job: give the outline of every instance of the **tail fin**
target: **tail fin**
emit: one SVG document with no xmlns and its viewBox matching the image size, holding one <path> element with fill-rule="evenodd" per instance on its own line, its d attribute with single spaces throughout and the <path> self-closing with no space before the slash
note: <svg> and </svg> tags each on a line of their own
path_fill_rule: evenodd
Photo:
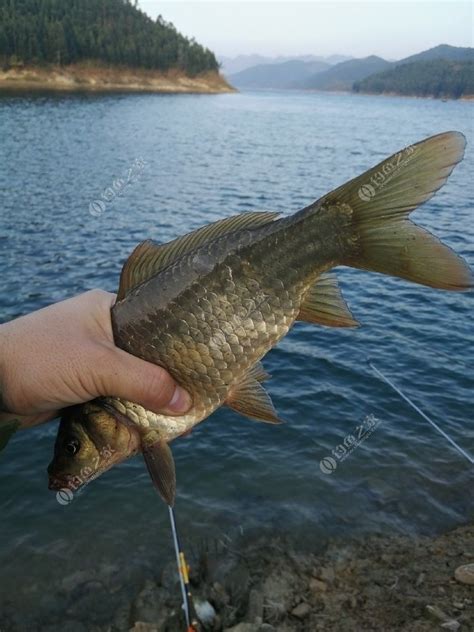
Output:
<svg viewBox="0 0 474 632">
<path fill-rule="evenodd" d="M 473 286 L 473 278 L 465 261 L 427 231 L 409 220 L 408 216 L 414 209 L 428 200 L 443 186 L 456 164 L 462 160 L 466 143 L 463 134 L 456 132 L 446 132 L 432 137 L 408 147 L 387 159 L 365 173 L 340 187 L 323 198 L 322 203 L 326 204 L 332 200 L 347 204 L 352 210 L 353 247 L 342 263 L 350 266 L 400 277 L 421 284 L 442 289 L 460 291 L 468 289 Z"/>
</svg>

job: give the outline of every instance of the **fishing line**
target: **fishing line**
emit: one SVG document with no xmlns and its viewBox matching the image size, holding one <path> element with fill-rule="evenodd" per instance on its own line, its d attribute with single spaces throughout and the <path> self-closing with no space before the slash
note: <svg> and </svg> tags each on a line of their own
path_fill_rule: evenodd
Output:
<svg viewBox="0 0 474 632">
<path fill-rule="evenodd" d="M 474 459 L 462 448 L 443 430 L 432 420 L 413 402 L 388 378 L 369 360 L 368 361 L 369 366 L 398 394 L 417 412 L 427 421 L 462 455 L 472 464 L 474 464 Z"/>
<path fill-rule="evenodd" d="M 168 505 L 173 541 L 174 546 L 182 596 L 183 600 L 183 606 L 187 628 L 187 632 L 199 632 L 200 628 L 193 604 L 189 581 L 187 564 L 179 542 L 174 511 L 172 507 Z"/>
</svg>

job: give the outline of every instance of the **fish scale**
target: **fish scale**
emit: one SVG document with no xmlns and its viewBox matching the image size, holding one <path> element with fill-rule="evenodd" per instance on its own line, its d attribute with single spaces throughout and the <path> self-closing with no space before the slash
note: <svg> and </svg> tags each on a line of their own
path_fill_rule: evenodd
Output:
<svg viewBox="0 0 474 632">
<path fill-rule="evenodd" d="M 127 314 L 122 320 L 120 303 L 112 309 L 115 337 L 118 345 L 146 360 L 162 365 L 184 386 L 192 396 L 194 413 L 186 416 L 186 431 L 205 418 L 225 401 L 230 387 L 240 379 L 287 331 L 296 318 L 304 289 L 303 283 L 293 287 L 291 294 L 281 281 L 267 275 L 262 282 L 257 279 L 263 275 L 244 260 L 236 262 L 232 255 L 209 271 L 210 281 L 203 279 L 199 285 L 195 283 L 173 299 L 166 309 L 156 310 L 146 318 L 154 332 L 151 340 L 140 318 L 136 321 Z M 159 430 L 170 440 L 183 432 L 181 423 L 177 428 L 175 417 L 147 413 L 143 409 L 139 416 L 147 420 L 147 426 Z M 136 405 L 122 400 L 121 412 L 126 413 L 128 406 L 137 411 Z M 141 301 L 141 294 L 138 290 L 132 300 Z M 188 314 L 193 325 L 189 326 L 186 320 Z M 228 264 L 234 262 L 234 271 Z M 109 404 L 114 405 L 113 399 L 108 399 Z M 177 273 L 168 271 L 168 275 Z"/>
</svg>

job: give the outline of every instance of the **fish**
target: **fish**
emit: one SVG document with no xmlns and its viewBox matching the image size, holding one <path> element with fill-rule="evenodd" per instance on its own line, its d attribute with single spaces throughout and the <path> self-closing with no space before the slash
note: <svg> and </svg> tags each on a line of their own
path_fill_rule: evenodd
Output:
<svg viewBox="0 0 474 632">
<path fill-rule="evenodd" d="M 66 410 L 60 422 L 52 461 L 48 468 L 50 489 L 80 488 L 117 463 L 141 451 L 155 488 L 167 504 L 173 506 L 176 492 L 176 471 L 169 443 L 187 433 L 224 404 L 242 415 L 271 424 L 282 423 L 263 384 L 269 378 L 260 361 L 289 331 L 296 321 L 336 327 L 359 326 L 342 296 L 332 269 L 341 265 L 397 277 L 426 286 L 451 291 L 465 291 L 473 287 L 472 273 L 464 260 L 425 229 L 412 222 L 408 216 L 444 185 L 454 168 L 463 158 L 466 142 L 460 132 L 445 132 L 408 146 L 289 217 L 272 212 L 249 212 L 222 219 L 162 245 L 149 240 L 139 243 L 123 266 L 116 302 L 110 310 L 115 344 L 129 353 L 167 369 L 174 379 L 192 395 L 192 406 L 185 415 L 175 416 L 151 412 L 138 404 L 115 397 L 103 397 Z"/>
</svg>

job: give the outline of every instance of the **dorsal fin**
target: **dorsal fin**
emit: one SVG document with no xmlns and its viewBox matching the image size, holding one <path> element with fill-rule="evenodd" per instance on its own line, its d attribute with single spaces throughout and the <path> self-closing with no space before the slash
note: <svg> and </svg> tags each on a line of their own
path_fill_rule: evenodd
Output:
<svg viewBox="0 0 474 632">
<path fill-rule="evenodd" d="M 244 377 L 241 382 L 231 388 L 225 402 L 227 406 L 244 415 L 257 420 L 277 424 L 282 423 L 282 419 L 279 419 L 270 397 L 260 382 L 268 378 L 268 374 L 264 371 L 261 364 L 257 363 Z"/>
<path fill-rule="evenodd" d="M 352 327 L 360 325 L 353 317 L 343 297 L 334 274 L 323 274 L 318 279 L 314 285 L 309 288 L 304 297 L 297 320 L 329 326 L 336 327 Z"/>
<path fill-rule="evenodd" d="M 119 289 L 117 295 L 117 301 L 122 300 L 131 290 L 155 275 L 183 255 L 220 236 L 241 230 L 260 226 L 275 220 L 280 213 L 260 211 L 261 212 L 247 212 L 214 222 L 165 244 L 161 244 L 148 240 L 140 243 L 131 254 L 125 263 L 121 273 Z"/>
</svg>

